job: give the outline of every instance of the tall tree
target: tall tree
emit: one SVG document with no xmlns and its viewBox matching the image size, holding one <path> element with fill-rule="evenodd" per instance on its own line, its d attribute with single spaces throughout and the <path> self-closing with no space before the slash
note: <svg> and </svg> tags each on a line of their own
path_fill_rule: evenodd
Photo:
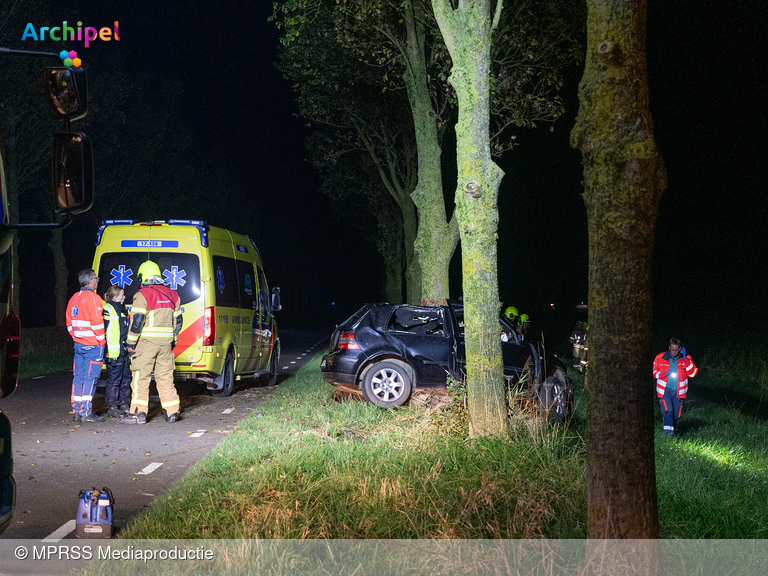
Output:
<svg viewBox="0 0 768 576">
<path fill-rule="evenodd" d="M 288 0 L 275 4 L 275 13 L 284 29 L 283 44 L 291 48 L 289 62 L 305 71 L 299 83 L 302 98 L 315 97 L 317 88 L 330 86 L 337 94 L 331 94 L 331 101 L 340 101 L 339 94 L 363 74 L 373 77 L 380 93 L 391 94 L 404 90 L 409 103 L 418 162 L 418 183 L 410 195 L 418 210 L 418 230 L 414 247 L 420 268 L 423 303 L 440 303 L 448 296 L 448 266 L 459 237 L 456 216 L 448 222 L 442 183 L 441 132 L 453 119 L 452 106 L 456 99 L 446 80 L 451 62 L 426 0 L 391 2 L 384 0 Z M 534 126 L 538 120 L 552 121 L 563 112 L 562 102 L 556 97 L 563 67 L 578 59 L 579 51 L 573 37 L 575 18 L 571 21 L 563 18 L 564 8 L 575 3 L 571 0 L 549 3 L 523 0 L 500 27 L 494 69 L 493 110 L 497 119 L 493 135 L 497 140 L 496 152 L 509 148 L 508 126 Z M 406 250 L 411 249 L 406 228 Z M 409 257 L 408 270 L 414 263 Z M 284 71 L 287 59 L 280 64 Z"/>
<path fill-rule="evenodd" d="M 656 539 L 659 535 L 654 456 L 653 415 L 653 387 L 648 383 L 651 336 L 651 253 L 660 194 L 666 187 L 665 169 L 655 144 L 649 104 L 645 48 L 646 0 L 588 0 L 587 55 L 585 71 L 579 87 L 580 110 L 571 135 L 572 146 L 582 151 L 584 169 L 584 199 L 587 209 L 589 237 L 589 294 L 590 360 L 587 376 L 587 484 L 588 538 Z"/>
<path fill-rule="evenodd" d="M 504 172 L 492 161 L 490 146 L 490 84 L 492 27 L 499 22 L 502 3 L 498 2 L 494 17 L 491 21 L 491 0 L 460 0 L 454 9 L 449 0 L 431 0 L 435 15 L 453 63 L 449 79 L 457 95 L 459 114 L 456 128 L 458 180 L 455 201 L 462 246 L 464 313 L 466 326 L 467 384 L 471 436 L 499 435 L 506 432 L 506 417 L 503 382 L 503 372 L 498 323 L 499 306 L 496 239 L 498 224 L 497 197 Z"/>
</svg>

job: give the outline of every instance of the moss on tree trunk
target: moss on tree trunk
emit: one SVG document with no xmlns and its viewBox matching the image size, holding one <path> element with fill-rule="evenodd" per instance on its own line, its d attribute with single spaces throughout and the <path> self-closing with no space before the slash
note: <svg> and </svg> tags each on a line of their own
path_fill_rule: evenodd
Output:
<svg viewBox="0 0 768 576">
<path fill-rule="evenodd" d="M 496 240 L 498 224 L 497 198 L 503 171 L 491 160 L 489 127 L 490 97 L 489 83 L 490 63 L 491 19 L 489 0 L 462 2 L 454 10 L 448 0 L 433 0 L 434 12 L 452 59 L 452 67 L 450 81 L 456 92 L 459 104 L 459 114 L 456 128 L 458 176 L 455 203 L 462 248 L 462 264 L 470 433 L 473 437 L 502 434 L 507 432 L 499 325 L 498 321 L 499 307 Z"/>
<path fill-rule="evenodd" d="M 588 0 L 588 28 L 586 68 L 579 88 L 580 108 L 571 143 L 582 152 L 584 168 L 584 200 L 587 208 L 589 237 L 589 296 L 590 360 L 587 376 L 587 482 L 588 538 L 659 538 L 654 456 L 653 413 L 655 406 L 653 381 L 650 377 L 651 347 L 651 254 L 659 196 L 666 185 L 665 171 L 653 139 L 653 126 L 649 109 L 645 51 L 646 2 L 642 0 Z"/>
</svg>

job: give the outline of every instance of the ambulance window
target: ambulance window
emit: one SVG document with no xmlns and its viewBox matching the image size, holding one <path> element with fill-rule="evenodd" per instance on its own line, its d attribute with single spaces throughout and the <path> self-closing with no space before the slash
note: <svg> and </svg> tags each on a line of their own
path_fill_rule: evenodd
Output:
<svg viewBox="0 0 768 576">
<path fill-rule="evenodd" d="M 213 280 L 216 297 L 216 305 L 219 306 L 239 308 L 240 306 L 237 267 L 236 261 L 232 258 L 213 256 L 212 260 L 213 268 Z"/>
<path fill-rule="evenodd" d="M 158 264 L 166 284 L 178 292 L 182 306 L 201 297 L 200 286 L 200 266 L 198 256 L 191 254 L 152 252 L 148 257 Z M 125 303 L 130 305 L 133 301 L 134 294 L 140 287 L 137 276 L 139 267 L 147 258 L 147 252 L 117 252 L 104 254 L 101 259 L 98 272 L 100 281 L 99 285 L 100 297 L 112 285 L 118 285 L 124 288 L 126 297 Z"/>
<path fill-rule="evenodd" d="M 243 308 L 257 310 L 257 281 L 255 277 L 252 263 L 240 260 L 237 261 L 239 281 L 240 279 L 240 288 L 241 304 Z"/>
<path fill-rule="evenodd" d="M 263 269 L 259 267 L 258 271 L 259 277 L 259 295 L 260 307 L 265 313 L 270 311 L 271 307 L 270 302 L 270 297 Z"/>
</svg>

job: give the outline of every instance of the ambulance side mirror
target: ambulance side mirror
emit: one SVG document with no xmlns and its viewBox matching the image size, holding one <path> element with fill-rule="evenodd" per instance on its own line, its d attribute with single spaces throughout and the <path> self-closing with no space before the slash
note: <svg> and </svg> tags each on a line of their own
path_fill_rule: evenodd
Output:
<svg viewBox="0 0 768 576">
<path fill-rule="evenodd" d="M 274 287 L 272 291 L 272 312 L 276 312 L 281 310 L 282 306 L 280 300 L 280 287 Z"/>
<path fill-rule="evenodd" d="M 52 168 L 53 198 L 55 213 L 59 215 L 75 215 L 89 210 L 93 203 L 93 188 L 92 153 L 90 139 L 83 133 L 63 132 L 54 134 Z"/>
<path fill-rule="evenodd" d="M 42 80 L 43 94 L 50 109 L 57 119 L 70 121 L 80 119 L 87 115 L 87 85 L 85 71 L 80 67 L 52 67 L 43 69 Z"/>
</svg>

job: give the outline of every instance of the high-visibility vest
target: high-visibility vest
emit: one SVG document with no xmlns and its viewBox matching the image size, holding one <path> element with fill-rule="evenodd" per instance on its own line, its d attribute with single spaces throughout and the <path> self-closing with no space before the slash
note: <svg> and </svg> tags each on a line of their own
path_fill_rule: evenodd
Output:
<svg viewBox="0 0 768 576">
<path fill-rule="evenodd" d="M 121 324 L 122 318 L 127 318 L 124 312 L 118 313 L 113 305 L 108 302 L 104 302 L 103 305 L 106 330 L 107 358 L 119 358 L 121 350 Z"/>
</svg>

